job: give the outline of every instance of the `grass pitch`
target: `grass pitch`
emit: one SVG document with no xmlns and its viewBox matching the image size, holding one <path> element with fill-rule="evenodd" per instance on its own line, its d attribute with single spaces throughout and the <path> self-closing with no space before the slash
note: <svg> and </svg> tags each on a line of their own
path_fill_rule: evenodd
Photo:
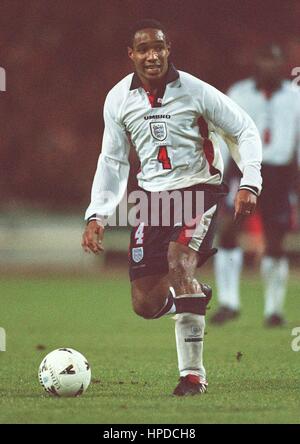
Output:
<svg viewBox="0 0 300 444">
<path fill-rule="evenodd" d="M 0 423 L 99 423 L 104 424 L 127 423 L 157 424 L 220 423 L 300 423 L 300 352 L 293 352 L 291 346 L 293 328 L 300 325 L 299 290 L 298 277 L 295 273 L 290 280 L 286 312 L 289 321 L 287 327 L 271 330 L 262 327 L 262 288 L 259 278 L 244 277 L 242 284 L 242 316 L 237 320 L 223 327 L 214 327 L 207 324 L 207 333 L 205 337 L 205 362 L 209 383 L 209 391 L 205 395 L 180 399 L 170 396 L 178 380 L 174 333 L 174 322 L 171 318 L 149 321 L 137 317 L 131 310 L 130 289 L 126 274 L 104 278 L 103 272 L 98 279 L 0 279 L 0 303 L 1 309 L 0 326 L 5 328 L 7 336 L 7 351 L 0 354 Z M 93 382 L 83 397 L 68 399 L 49 397 L 39 385 L 37 375 L 38 367 L 43 357 L 52 350 L 61 347 L 72 347 L 84 354 L 91 364 Z M 208 317 L 214 310 L 217 301 L 213 301 Z M 205 276 L 206 282 L 212 282 L 212 276 Z"/>
</svg>

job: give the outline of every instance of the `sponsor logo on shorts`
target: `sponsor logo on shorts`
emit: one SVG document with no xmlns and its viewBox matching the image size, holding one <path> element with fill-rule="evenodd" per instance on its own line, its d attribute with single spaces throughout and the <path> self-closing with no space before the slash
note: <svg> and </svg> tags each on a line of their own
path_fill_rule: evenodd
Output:
<svg viewBox="0 0 300 444">
<path fill-rule="evenodd" d="M 143 247 L 137 247 L 132 249 L 132 258 L 135 263 L 139 263 L 143 258 L 144 256 L 144 252 Z"/>
</svg>

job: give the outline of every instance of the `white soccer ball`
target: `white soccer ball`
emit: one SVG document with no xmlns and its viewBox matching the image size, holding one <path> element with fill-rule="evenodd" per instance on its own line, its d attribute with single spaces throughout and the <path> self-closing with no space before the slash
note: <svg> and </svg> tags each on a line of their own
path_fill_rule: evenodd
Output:
<svg viewBox="0 0 300 444">
<path fill-rule="evenodd" d="M 85 392 L 89 385 L 91 380 L 91 371 L 90 366 L 86 358 L 79 352 L 71 348 L 60 348 L 49 353 L 43 360 L 40 365 L 38 373 L 39 380 L 46 392 L 53 396 L 70 397 L 80 396 Z"/>
</svg>

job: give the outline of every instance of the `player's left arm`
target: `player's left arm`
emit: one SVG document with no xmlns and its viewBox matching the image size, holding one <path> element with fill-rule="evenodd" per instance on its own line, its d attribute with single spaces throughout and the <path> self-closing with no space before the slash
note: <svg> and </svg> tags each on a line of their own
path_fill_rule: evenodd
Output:
<svg viewBox="0 0 300 444">
<path fill-rule="evenodd" d="M 206 116 L 224 135 L 232 156 L 242 173 L 240 185 L 235 201 L 235 218 L 250 215 L 254 211 L 257 201 L 257 196 L 260 194 L 262 186 L 262 180 L 260 171 L 262 158 L 262 146 L 260 137 L 256 127 L 250 116 L 231 99 L 210 85 L 207 85 L 203 92 L 202 102 L 204 105 L 204 112 Z"/>
</svg>

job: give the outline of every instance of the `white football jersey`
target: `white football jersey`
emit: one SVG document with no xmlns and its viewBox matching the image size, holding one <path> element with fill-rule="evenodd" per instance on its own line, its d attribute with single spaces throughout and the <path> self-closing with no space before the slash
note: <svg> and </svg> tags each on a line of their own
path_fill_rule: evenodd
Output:
<svg viewBox="0 0 300 444">
<path fill-rule="evenodd" d="M 241 187 L 255 187 L 260 193 L 261 187 L 260 165 L 262 155 L 260 138 L 254 123 L 246 113 L 229 98 L 210 85 L 185 72 L 177 71 L 171 64 L 167 76 L 166 88 L 156 100 L 155 107 L 151 105 L 148 95 L 136 74 L 130 74 L 123 79 L 108 93 L 104 107 L 104 116 L 105 126 L 102 147 L 92 188 L 91 202 L 86 212 L 85 219 L 94 214 L 106 216 L 113 214 L 126 189 L 129 171 L 128 155 L 130 147 L 129 138 L 135 148 L 140 161 L 140 171 L 137 177 L 140 188 L 153 192 L 178 189 L 201 183 L 215 185 L 221 184 L 223 177 L 223 163 L 218 142 L 221 136 L 225 139 L 233 157 L 242 172 Z M 104 191 L 111 191 L 111 198 L 104 202 L 102 197 Z"/>
<path fill-rule="evenodd" d="M 246 111 L 253 119 L 259 131 L 262 140 L 263 154 L 263 163 L 278 166 L 286 165 L 290 163 L 300 146 L 300 93 L 299 88 L 295 86 L 290 82 L 286 80 L 283 81 L 280 88 L 269 97 L 261 90 L 257 89 L 255 80 L 251 78 L 235 83 L 228 91 L 228 95 Z"/>
</svg>

